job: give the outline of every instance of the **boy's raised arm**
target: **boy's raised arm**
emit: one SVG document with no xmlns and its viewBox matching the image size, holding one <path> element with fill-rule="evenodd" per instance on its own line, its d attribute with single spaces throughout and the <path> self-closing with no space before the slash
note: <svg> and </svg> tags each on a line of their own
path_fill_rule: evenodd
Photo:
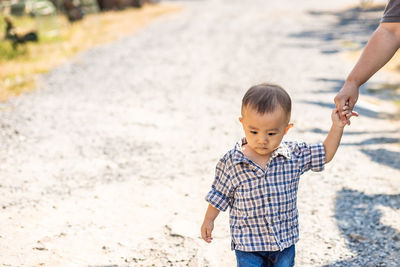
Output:
<svg viewBox="0 0 400 267">
<path fill-rule="evenodd" d="M 333 124 L 323 144 L 325 148 L 325 162 L 327 163 L 331 161 L 335 154 L 340 143 L 341 138 L 343 133 L 343 128 L 345 127 L 340 127 Z"/>
<path fill-rule="evenodd" d="M 342 137 L 344 128 L 347 123 L 346 121 L 341 120 L 338 109 L 333 109 L 331 117 L 332 121 L 332 125 L 330 130 L 323 144 L 325 149 L 325 162 L 327 163 L 331 161 L 335 154 L 340 143 L 341 137 Z M 341 115 L 347 118 L 348 122 L 351 116 L 358 116 L 357 112 L 352 112 L 347 105 L 342 109 Z"/>
</svg>

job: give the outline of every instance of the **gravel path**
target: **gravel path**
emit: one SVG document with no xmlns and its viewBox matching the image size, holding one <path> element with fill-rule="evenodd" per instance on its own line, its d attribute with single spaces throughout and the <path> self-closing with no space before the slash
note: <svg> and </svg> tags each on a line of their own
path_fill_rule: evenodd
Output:
<svg viewBox="0 0 400 267">
<path fill-rule="evenodd" d="M 361 47 L 378 23 L 381 10 L 364 11 L 352 8 L 359 1 L 341 0 L 324 2 L 323 8 L 320 1 L 206 0 L 202 1 L 173 1 L 184 7 L 182 12 L 166 16 L 134 35 L 112 44 L 99 47 L 80 55 L 70 62 L 41 77 L 42 82 L 39 90 L 0 105 L 0 208 L 0 265 L 10 266 L 235 266 L 234 255 L 231 251 L 227 213 L 221 214 L 216 223 L 215 238 L 210 246 L 200 239 L 199 230 L 207 204 L 203 199 L 212 181 L 216 161 L 242 134 L 238 120 L 241 96 L 250 85 L 265 81 L 277 83 L 288 89 L 294 101 L 293 119 L 295 126 L 286 138 L 314 142 L 322 141 L 329 129 L 332 100 L 353 63 L 347 57 L 348 51 Z M 393 118 L 388 94 L 371 95 L 363 94 L 358 105 L 361 116 L 348 128 L 336 157 L 323 173 L 307 173 L 302 179 L 299 192 L 300 240 L 297 246 L 296 266 L 400 266 L 400 123 Z M 394 76 L 381 72 L 368 85 L 373 86 L 396 81 Z"/>
</svg>

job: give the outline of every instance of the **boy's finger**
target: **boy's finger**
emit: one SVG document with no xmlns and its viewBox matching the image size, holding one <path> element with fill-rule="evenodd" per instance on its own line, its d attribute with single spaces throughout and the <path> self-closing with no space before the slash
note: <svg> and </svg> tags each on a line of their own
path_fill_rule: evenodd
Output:
<svg viewBox="0 0 400 267">
<path fill-rule="evenodd" d="M 348 101 L 348 105 L 350 110 L 354 110 L 353 109 L 355 105 L 355 101 L 354 101 L 350 98 Z"/>
<path fill-rule="evenodd" d="M 341 121 L 345 124 L 349 124 L 349 122 L 347 114 L 349 114 L 349 111 L 346 110 L 346 111 L 339 112 L 338 108 L 337 110 L 336 108 L 333 112 L 333 114 L 337 113 L 338 114 Z"/>
<path fill-rule="evenodd" d="M 345 114 L 346 118 L 348 119 L 352 117 L 353 116 L 357 117 L 360 115 L 356 112 L 353 112 L 353 110 L 350 114 L 349 112 Z"/>
<path fill-rule="evenodd" d="M 208 239 L 207 234 L 208 236 L 207 232 L 207 228 L 203 227 L 202 226 L 201 232 L 201 236 L 204 241 L 208 242 Z"/>
<path fill-rule="evenodd" d="M 203 240 L 207 240 L 206 239 L 205 231 L 202 226 L 201 231 L 201 236 Z"/>
<path fill-rule="evenodd" d="M 211 231 L 212 233 L 211 229 L 206 229 L 206 238 L 207 240 L 205 241 L 210 242 L 212 241 Z"/>
<path fill-rule="evenodd" d="M 211 230 L 210 229 L 206 229 L 206 236 L 207 238 L 211 238 Z"/>
</svg>

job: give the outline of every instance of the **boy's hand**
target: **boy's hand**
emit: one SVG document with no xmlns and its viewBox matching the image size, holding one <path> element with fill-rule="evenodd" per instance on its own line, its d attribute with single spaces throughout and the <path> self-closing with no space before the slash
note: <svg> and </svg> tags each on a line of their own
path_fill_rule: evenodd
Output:
<svg viewBox="0 0 400 267">
<path fill-rule="evenodd" d="M 354 116 L 358 117 L 358 113 L 351 110 L 350 111 L 350 107 L 346 104 L 343 108 L 343 110 L 339 113 L 340 112 L 336 109 L 333 110 L 331 115 L 333 124 L 341 128 L 344 128 L 346 124 L 349 125 L 351 124 L 350 119 L 353 115 Z M 342 120 L 341 118 L 346 118 L 346 120 Z"/>
<path fill-rule="evenodd" d="M 212 232 L 214 227 L 214 221 L 212 220 L 205 219 L 201 227 L 201 235 L 202 239 L 208 243 L 211 243 L 212 239 L 213 239 L 211 235 Z"/>
</svg>

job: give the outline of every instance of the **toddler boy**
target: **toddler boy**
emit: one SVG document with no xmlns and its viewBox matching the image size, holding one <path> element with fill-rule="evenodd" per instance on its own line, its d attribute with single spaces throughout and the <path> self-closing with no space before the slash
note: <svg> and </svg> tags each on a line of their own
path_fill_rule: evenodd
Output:
<svg viewBox="0 0 400 267">
<path fill-rule="evenodd" d="M 232 240 L 231 245 L 236 255 L 238 267 L 261 266 L 294 266 L 295 250 L 295 243 L 299 240 L 297 198 L 297 194 L 300 175 L 309 170 L 322 171 L 325 163 L 331 161 L 339 145 L 345 123 L 339 118 L 339 111 L 333 110 L 331 117 L 332 121 L 332 126 L 324 142 L 311 145 L 301 142 L 292 142 L 282 141 L 283 137 L 294 124 L 290 123 L 291 109 L 291 99 L 287 92 L 279 86 L 271 84 L 260 84 L 250 88 L 243 97 L 240 120 L 246 136 L 221 158 L 217 164 L 215 178 L 211 189 L 206 198 L 209 203 L 201 229 L 201 236 L 208 244 L 212 239 L 211 235 L 214 225 L 214 221 L 220 211 L 224 211 L 230 206 L 230 227 Z M 340 113 L 348 118 L 357 114 L 350 111 L 346 105 Z"/>
</svg>

